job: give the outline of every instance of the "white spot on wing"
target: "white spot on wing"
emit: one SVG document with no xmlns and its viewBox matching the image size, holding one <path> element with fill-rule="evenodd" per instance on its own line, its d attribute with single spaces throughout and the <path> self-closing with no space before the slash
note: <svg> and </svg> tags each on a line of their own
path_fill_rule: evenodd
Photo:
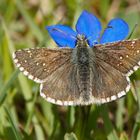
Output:
<svg viewBox="0 0 140 140">
<path fill-rule="evenodd" d="M 122 91 L 117 94 L 118 95 L 118 99 L 119 98 L 125 95 L 126 94 L 125 91 Z"/>
<path fill-rule="evenodd" d="M 137 54 L 138 52 L 139 54 L 140 50 L 137 50 Z"/>
<path fill-rule="evenodd" d="M 63 105 L 63 102 L 59 100 L 56 100 L 56 104 L 59 105 Z"/>
<path fill-rule="evenodd" d="M 103 97 L 101 100 L 101 103 L 105 103 L 106 101 Z"/>
<path fill-rule="evenodd" d="M 38 83 L 42 83 L 42 80 L 38 79 L 39 78 L 34 78 L 34 81 Z"/>
<path fill-rule="evenodd" d="M 46 99 L 47 101 L 52 103 L 55 104 L 56 104 L 56 103 L 55 99 L 49 98 L 51 97 L 46 97 Z"/>
<path fill-rule="evenodd" d="M 24 71 L 23 73 L 26 77 L 29 73 L 28 71 Z"/>
<path fill-rule="evenodd" d="M 114 95 L 110 97 L 112 98 L 111 99 L 112 101 L 117 99 L 117 97 L 118 96 Z"/>
<path fill-rule="evenodd" d="M 120 56 L 120 60 L 124 59 L 122 58 L 124 57 Z"/>
<path fill-rule="evenodd" d="M 74 105 L 74 102 L 72 101 L 68 101 L 69 106 L 70 105 Z"/>
<path fill-rule="evenodd" d="M 126 92 L 128 92 L 130 89 L 130 83 L 126 88 Z"/>
<path fill-rule="evenodd" d="M 44 93 L 40 93 L 41 97 L 46 98 L 46 95 Z"/>
<path fill-rule="evenodd" d="M 130 56 L 126 55 L 127 58 Z"/>
<path fill-rule="evenodd" d="M 14 62 L 17 63 L 18 61 L 18 59 L 14 59 Z"/>
<path fill-rule="evenodd" d="M 132 44 L 135 44 L 136 41 L 134 40 L 133 39 Z"/>
<path fill-rule="evenodd" d="M 109 102 L 110 100 L 109 96 L 108 98 L 107 96 L 106 101 Z"/>
<path fill-rule="evenodd" d="M 22 71 L 25 69 L 22 67 L 20 67 L 19 70 Z"/>
<path fill-rule="evenodd" d="M 16 66 L 19 67 L 22 65 L 19 63 L 17 63 Z"/>
<path fill-rule="evenodd" d="M 140 65 L 140 60 L 138 63 L 139 67 Z"/>
<path fill-rule="evenodd" d="M 28 75 L 28 78 L 32 80 L 33 80 L 34 76 L 30 75 Z"/>
<path fill-rule="evenodd" d="M 133 74 L 133 70 L 131 70 L 125 75 L 127 76 L 131 76 L 129 75 Z"/>
<path fill-rule="evenodd" d="M 129 84 L 130 82 L 130 81 L 129 77 L 126 77 L 126 79 L 128 82 Z"/>
<path fill-rule="evenodd" d="M 15 51 L 12 55 L 12 56 L 15 60 L 16 56 Z"/>
<path fill-rule="evenodd" d="M 140 66 L 135 66 L 133 68 L 135 72 L 139 67 Z"/>
</svg>

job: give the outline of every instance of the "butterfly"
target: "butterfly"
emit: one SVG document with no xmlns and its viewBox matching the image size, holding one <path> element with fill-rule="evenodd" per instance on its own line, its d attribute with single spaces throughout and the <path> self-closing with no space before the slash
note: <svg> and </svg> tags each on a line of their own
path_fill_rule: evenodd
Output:
<svg viewBox="0 0 140 140">
<path fill-rule="evenodd" d="M 30 79 L 40 84 L 40 95 L 44 98 L 49 102 L 59 105 L 89 105 L 94 103 L 99 104 L 110 102 L 119 98 L 125 95 L 130 89 L 130 81 L 129 76 L 140 67 L 140 39 L 126 40 L 122 40 L 128 32 L 126 23 L 120 19 L 116 19 L 111 21 L 108 26 L 112 28 L 105 29 L 105 32 L 100 39 L 100 44 L 98 40 L 100 35 L 98 34 L 101 30 L 98 19 L 87 11 L 83 11 L 78 21 L 77 28 L 77 33 L 68 27 L 61 25 L 55 25 L 47 27 L 49 32 L 51 36 L 60 47 L 56 48 L 34 48 L 28 49 L 18 50 L 13 54 L 13 58 L 16 65 L 19 69 L 25 75 Z M 95 35 L 88 29 L 94 29 Z M 84 25 L 84 21 L 88 22 L 89 26 L 87 28 L 87 24 Z M 124 29 L 120 29 L 120 25 L 123 25 Z M 92 25 L 89 22 L 93 22 L 96 24 Z M 82 31 L 79 29 L 82 25 Z M 119 26 L 115 21 L 119 22 Z M 111 36 L 109 35 L 115 33 Z"/>
</svg>

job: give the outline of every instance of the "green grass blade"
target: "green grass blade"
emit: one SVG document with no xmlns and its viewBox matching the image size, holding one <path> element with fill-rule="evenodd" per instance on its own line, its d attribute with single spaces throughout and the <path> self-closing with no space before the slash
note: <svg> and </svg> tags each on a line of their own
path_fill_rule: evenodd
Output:
<svg viewBox="0 0 140 140">
<path fill-rule="evenodd" d="M 137 101 L 138 105 L 137 103 L 138 107 L 138 111 L 136 116 L 136 120 L 132 131 L 131 140 L 135 140 L 139 132 L 140 128 L 140 90 L 139 86 L 140 86 L 138 81 L 138 83 L 134 82 L 134 85 L 135 93 L 137 97 Z"/>
<path fill-rule="evenodd" d="M 124 98 L 122 98 L 118 101 L 118 105 L 117 108 L 118 106 L 116 113 L 116 125 L 118 130 L 121 131 L 123 130 L 123 115 L 125 110 L 124 103 Z"/>
<path fill-rule="evenodd" d="M 68 134 L 70 133 L 66 133 L 64 137 L 64 140 L 78 140 L 75 134 L 73 133 Z"/>
<path fill-rule="evenodd" d="M 7 91 L 9 87 L 10 89 L 10 87 L 13 83 L 13 82 L 17 77 L 19 73 L 19 71 L 17 70 L 15 71 L 14 71 L 7 83 L 4 85 L 0 92 L 1 93 L 0 96 L 1 94 L 0 99 L 0 107 L 2 105 L 5 100 L 6 97 L 8 93 Z"/>
<path fill-rule="evenodd" d="M 40 125 L 39 124 L 38 120 L 35 115 L 33 118 L 33 121 L 35 130 L 36 134 L 35 132 L 36 136 L 36 139 L 39 140 L 45 140 L 45 137 L 42 129 Z"/>
<path fill-rule="evenodd" d="M 37 97 L 37 93 L 39 92 L 36 91 L 33 98 L 32 104 L 31 107 L 32 105 L 31 109 L 33 110 L 30 110 L 27 121 L 25 128 L 25 131 L 28 132 L 29 132 L 30 125 L 34 114 L 34 108 L 36 101 Z"/>
<path fill-rule="evenodd" d="M 109 114 L 108 116 L 109 112 L 108 109 L 106 105 L 102 105 L 101 113 L 104 121 L 105 129 L 107 135 L 107 139 L 110 140 L 119 140 L 119 139 L 115 130 L 113 127 L 113 126 L 109 118 Z"/>
<path fill-rule="evenodd" d="M 12 116 L 10 112 L 7 108 L 8 107 L 5 107 L 5 111 L 7 115 L 8 120 L 12 128 L 12 130 L 14 134 L 16 139 L 14 140 L 22 140 L 21 135 L 16 127 L 12 118 Z"/>
<path fill-rule="evenodd" d="M 42 41 L 44 38 L 42 33 L 38 27 L 39 26 L 36 26 L 34 22 L 33 21 L 33 20 L 29 14 L 25 9 L 24 6 L 23 1 L 19 0 L 16 0 L 16 4 L 18 9 L 22 15 L 25 19 L 25 20 L 29 26 L 33 33 L 39 41 Z"/>
</svg>

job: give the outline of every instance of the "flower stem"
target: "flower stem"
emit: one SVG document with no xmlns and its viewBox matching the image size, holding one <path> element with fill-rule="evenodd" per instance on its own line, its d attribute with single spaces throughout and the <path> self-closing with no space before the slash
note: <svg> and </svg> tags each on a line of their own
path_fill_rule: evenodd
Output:
<svg viewBox="0 0 140 140">
<path fill-rule="evenodd" d="M 76 107 L 75 120 L 74 129 L 78 139 L 83 140 L 87 139 L 86 138 L 86 132 L 88 124 L 88 120 L 90 112 L 90 110 L 91 106 L 85 106 L 81 107 Z"/>
</svg>

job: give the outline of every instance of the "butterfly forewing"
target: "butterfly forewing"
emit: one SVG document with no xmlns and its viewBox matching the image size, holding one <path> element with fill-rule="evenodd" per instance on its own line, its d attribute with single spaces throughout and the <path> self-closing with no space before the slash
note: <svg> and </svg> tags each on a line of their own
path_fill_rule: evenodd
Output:
<svg viewBox="0 0 140 140">
<path fill-rule="evenodd" d="M 113 67 L 127 76 L 130 76 L 133 72 L 139 68 L 140 62 L 139 64 L 140 58 L 140 39 L 136 39 L 138 40 L 130 40 L 122 41 L 114 43 L 112 43 L 102 46 L 101 45 L 97 46 L 94 48 L 96 55 L 96 57 L 111 65 Z"/>
<path fill-rule="evenodd" d="M 14 53 L 14 60 L 17 67 L 27 76 L 31 79 L 39 83 L 41 83 L 45 81 L 45 79 L 55 71 L 56 71 L 56 69 L 60 67 L 69 61 L 70 61 L 71 57 L 71 51 L 73 50 L 69 49 L 65 48 L 66 49 L 56 49 L 38 48 L 35 48 L 31 49 L 19 50 Z"/>
</svg>

